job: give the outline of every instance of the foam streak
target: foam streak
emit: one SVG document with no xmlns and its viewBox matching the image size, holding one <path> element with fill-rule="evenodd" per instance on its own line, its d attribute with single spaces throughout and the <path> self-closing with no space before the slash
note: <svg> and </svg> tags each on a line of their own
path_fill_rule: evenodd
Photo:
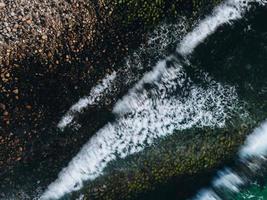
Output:
<svg viewBox="0 0 267 200">
<path fill-rule="evenodd" d="M 98 100 L 104 93 L 108 93 L 111 85 L 116 77 L 116 72 L 114 72 L 110 75 L 107 75 L 102 81 L 102 82 L 95 87 L 91 89 L 90 94 L 91 95 L 82 98 L 70 108 L 68 112 L 64 115 L 60 121 L 57 126 L 62 130 L 64 130 L 64 128 L 70 124 L 71 124 L 74 119 L 74 118 L 77 113 L 81 113 L 84 109 L 91 105 L 95 105 L 98 101 Z"/>
<path fill-rule="evenodd" d="M 236 0 L 230 0 L 225 3 L 221 5 L 220 5 L 213 11 L 212 15 L 208 17 L 199 23 L 199 25 L 195 28 L 193 32 L 189 33 L 182 41 L 178 46 L 177 51 L 181 54 L 185 56 L 186 56 L 192 53 L 194 49 L 210 35 L 215 32 L 218 28 L 219 27 L 224 24 L 229 23 L 233 20 L 236 20 L 241 18 L 242 17 L 242 13 L 245 9 L 242 9 L 242 1 Z"/>
</svg>

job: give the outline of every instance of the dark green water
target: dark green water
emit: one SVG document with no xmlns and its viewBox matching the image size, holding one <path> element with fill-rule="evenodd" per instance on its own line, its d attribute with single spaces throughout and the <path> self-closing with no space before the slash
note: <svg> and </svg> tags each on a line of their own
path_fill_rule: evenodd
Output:
<svg viewBox="0 0 267 200">
<path fill-rule="evenodd" d="M 267 81 L 267 25 L 266 21 L 267 17 L 267 11 L 266 6 L 254 8 L 242 19 L 230 26 L 220 28 L 216 33 L 209 37 L 205 43 L 199 46 L 193 56 L 197 67 L 202 66 L 219 79 L 219 80 L 236 84 L 240 92 L 239 94 L 249 102 L 254 113 L 254 119 L 264 120 L 266 117 L 266 107 L 267 95 L 266 91 Z M 265 171 L 266 166 L 264 166 L 256 173 L 261 176 L 260 180 L 252 178 L 248 186 L 241 188 L 239 192 L 227 196 L 222 190 L 218 199 L 235 200 L 263 200 L 267 199 L 267 188 L 266 179 L 267 175 Z M 216 192 L 220 194 L 220 190 Z"/>
</svg>

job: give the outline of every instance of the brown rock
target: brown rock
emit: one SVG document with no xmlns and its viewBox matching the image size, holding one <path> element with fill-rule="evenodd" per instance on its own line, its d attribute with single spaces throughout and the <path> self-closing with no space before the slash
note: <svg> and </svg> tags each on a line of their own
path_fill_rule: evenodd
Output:
<svg viewBox="0 0 267 200">
<path fill-rule="evenodd" d="M 47 40 L 48 36 L 47 38 L 47 35 L 42 35 L 42 39 L 45 40 Z"/>
<path fill-rule="evenodd" d="M 6 5 L 5 3 L 1 2 L 0 5 L 0 9 L 4 8 Z"/>
<path fill-rule="evenodd" d="M 20 92 L 18 91 L 20 90 L 17 89 L 13 90 L 14 95 L 15 94 L 18 94 Z"/>
</svg>

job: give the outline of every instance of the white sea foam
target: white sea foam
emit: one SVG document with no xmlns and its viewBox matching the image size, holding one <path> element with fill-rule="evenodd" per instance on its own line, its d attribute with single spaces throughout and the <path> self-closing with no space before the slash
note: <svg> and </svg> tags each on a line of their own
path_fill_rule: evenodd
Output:
<svg viewBox="0 0 267 200">
<path fill-rule="evenodd" d="M 239 192 L 239 188 L 240 186 L 245 184 L 245 180 L 241 177 L 235 172 L 228 168 L 222 171 L 219 171 L 218 176 L 212 183 L 212 187 L 214 188 L 221 189 L 226 189 L 232 192 Z M 221 199 L 212 188 L 209 189 L 201 190 L 196 196 L 194 199 L 195 200 L 221 200 Z"/>
<path fill-rule="evenodd" d="M 247 1 L 235 0 L 229 0 L 224 3 L 220 5 L 213 11 L 212 15 L 208 17 L 199 23 L 197 27 L 190 33 L 186 36 L 178 46 L 177 51 L 181 54 L 185 56 L 186 56 L 192 53 L 195 48 L 201 43 L 210 35 L 216 31 L 220 26 L 224 24 L 229 23 L 234 20 L 240 19 L 242 16 L 242 14 L 245 10 L 244 2 L 246 2 Z"/>
<path fill-rule="evenodd" d="M 240 152 L 240 156 L 242 159 L 250 157 L 259 157 L 266 156 L 267 154 L 267 121 L 264 123 L 260 126 L 261 127 L 256 128 L 252 134 L 248 137 L 244 146 L 241 150 Z"/>
<path fill-rule="evenodd" d="M 141 55 L 156 51 L 157 53 L 153 56 L 153 60 L 155 56 L 164 57 L 166 52 L 165 51 L 168 45 L 177 40 L 177 39 L 181 39 L 183 35 L 185 35 L 188 28 L 187 20 L 184 16 L 178 20 L 180 21 L 173 24 L 162 24 L 155 28 L 148 36 L 148 40 L 147 44 L 142 44 L 140 48 L 130 56 L 126 57 L 125 64 L 123 70 L 109 74 L 96 86 L 92 88 L 89 95 L 80 99 L 77 103 L 75 103 L 61 119 L 57 126 L 59 128 L 62 130 L 73 122 L 76 115 L 83 112 L 88 106 L 97 104 L 99 99 L 107 94 L 113 90 L 114 83 L 117 78 L 121 76 L 121 72 L 127 77 L 127 81 L 133 82 L 138 80 L 139 74 L 134 73 L 133 71 L 143 70 L 144 67 L 142 61 Z M 123 83 L 126 85 L 128 83 Z"/>
<path fill-rule="evenodd" d="M 226 169 L 223 171 L 219 172 L 219 176 L 213 183 L 214 186 L 218 188 L 227 188 L 232 191 L 234 192 L 238 192 L 239 191 L 239 187 L 244 184 L 244 180 L 236 173 L 230 170 L 231 169 Z"/>
<path fill-rule="evenodd" d="M 137 99 L 135 98 L 139 92 L 140 91 L 142 92 L 143 89 L 145 84 L 150 84 L 148 83 L 156 82 L 162 75 L 166 69 L 166 60 L 159 62 L 153 70 L 145 74 L 141 80 L 130 90 L 129 91 L 127 95 L 122 98 L 122 100 L 119 100 L 116 104 L 113 109 L 113 113 L 118 114 L 124 114 L 131 111 L 131 108 L 135 109 L 138 105 L 143 103 L 144 99 L 141 99 L 140 97 Z M 133 101 L 133 99 L 140 100 L 138 101 Z"/>
<path fill-rule="evenodd" d="M 111 73 L 113 74 L 108 74 L 102 81 L 101 83 L 91 89 L 90 94 L 91 95 L 82 98 L 70 108 L 68 112 L 64 115 L 58 124 L 57 127 L 63 130 L 63 129 L 70 124 L 71 124 L 74 118 L 77 113 L 80 113 L 89 106 L 97 104 L 100 97 L 104 95 L 102 94 L 106 94 L 111 91 L 110 90 L 111 86 L 113 82 L 116 77 L 116 72 Z"/>
<path fill-rule="evenodd" d="M 210 190 L 203 190 L 199 192 L 196 197 L 195 200 L 221 200 L 221 198 L 214 192 Z"/>
<path fill-rule="evenodd" d="M 146 45 L 145 46 L 151 51 L 155 51 L 156 49 L 157 54 L 160 54 L 165 51 L 168 46 L 176 41 L 180 41 L 188 31 L 189 27 L 188 19 L 185 17 L 179 17 L 179 18 L 175 23 L 167 24 L 161 24 L 160 26 L 156 27 L 154 31 L 153 32 L 149 34 L 149 37 Z"/>
<path fill-rule="evenodd" d="M 176 130 L 182 130 L 194 127 L 223 127 L 230 114 L 228 113 L 233 113 L 238 103 L 237 95 L 234 88 L 229 86 L 224 86 L 218 83 L 209 80 L 206 86 L 202 87 L 192 81 L 182 66 L 178 64 L 168 67 L 166 65 L 167 60 L 172 60 L 172 57 L 158 63 L 154 70 L 146 74 L 125 97 L 116 104 L 113 111 L 117 116 L 115 122 L 108 124 L 98 131 L 72 160 L 67 167 L 62 170 L 56 181 L 50 184 L 41 198 L 42 200 L 57 199 L 73 191 L 80 189 L 85 181 L 93 180 L 100 175 L 104 173 L 104 169 L 110 161 L 114 160 L 118 157 L 123 158 L 128 155 L 136 153 L 144 149 L 147 145 L 151 145 L 155 139 L 171 134 Z M 178 48 L 178 52 L 185 55 L 193 51 L 196 46 L 208 36 L 214 32 L 220 25 L 241 16 L 233 3 L 228 7 L 228 3 L 218 7 L 212 16 L 201 22 L 197 28 L 187 35 Z M 233 1 L 238 5 L 237 1 Z"/>
</svg>

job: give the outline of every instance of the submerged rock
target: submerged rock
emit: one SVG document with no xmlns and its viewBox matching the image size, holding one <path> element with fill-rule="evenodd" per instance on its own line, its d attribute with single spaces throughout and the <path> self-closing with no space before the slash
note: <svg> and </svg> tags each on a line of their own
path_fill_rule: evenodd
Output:
<svg viewBox="0 0 267 200">
<path fill-rule="evenodd" d="M 159 140 L 156 144 L 142 152 L 131 156 L 123 160 L 118 160 L 110 165 L 103 175 L 91 183 L 90 182 L 82 189 L 81 193 L 74 194 L 71 199 L 74 199 L 83 194 L 83 199 L 139 199 L 149 191 L 152 191 L 161 187 L 169 181 L 174 180 L 176 186 L 178 191 L 175 198 L 184 198 L 190 195 L 190 187 L 194 188 L 204 180 L 196 180 L 192 178 L 206 173 L 210 173 L 221 166 L 226 162 L 231 160 L 233 155 L 238 151 L 239 147 L 244 141 L 247 135 L 254 125 L 248 125 L 240 124 L 235 126 L 224 129 L 197 129 L 188 131 L 178 132 L 171 136 Z M 178 193 L 182 188 L 188 191 L 184 193 Z M 191 180 L 195 183 L 189 182 L 185 180 Z"/>
</svg>

